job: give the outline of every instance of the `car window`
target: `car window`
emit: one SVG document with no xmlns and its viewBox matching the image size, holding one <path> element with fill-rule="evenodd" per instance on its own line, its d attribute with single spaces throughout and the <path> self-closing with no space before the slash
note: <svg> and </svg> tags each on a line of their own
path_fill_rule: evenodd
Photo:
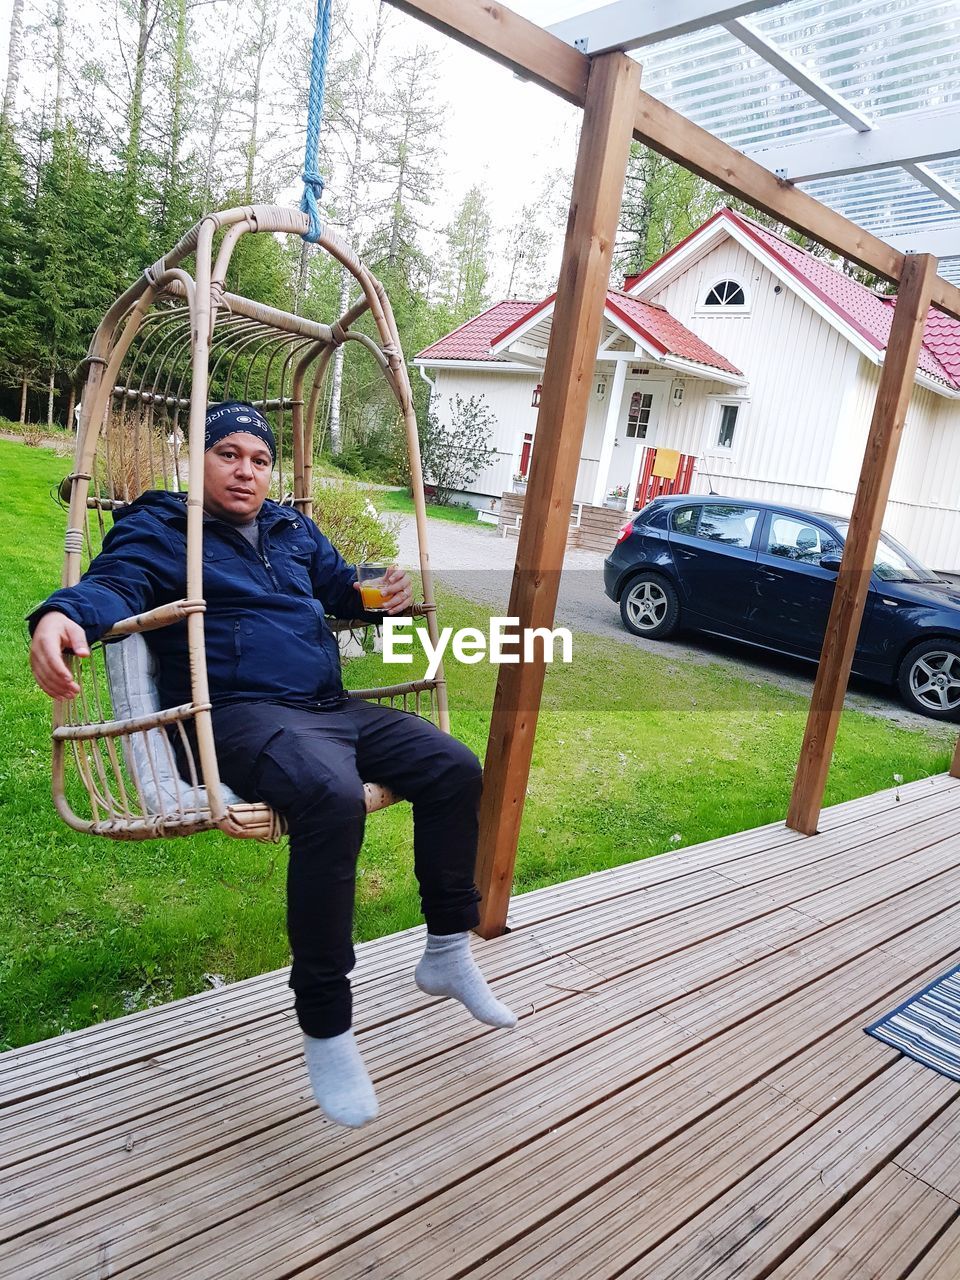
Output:
<svg viewBox="0 0 960 1280">
<path fill-rule="evenodd" d="M 673 513 L 672 520 L 672 527 L 674 531 L 692 536 L 696 534 L 699 514 L 700 510 L 699 506 L 690 506 L 676 509 Z"/>
<path fill-rule="evenodd" d="M 702 509 L 700 521 L 697 530 L 698 537 L 735 547 L 749 547 L 759 515 L 759 510 L 731 504 L 705 504 Z"/>
<path fill-rule="evenodd" d="M 928 569 L 900 544 L 886 533 L 881 533 L 875 558 L 874 571 L 880 580 L 892 582 L 935 582 L 940 581 L 937 575 Z M 849 522 L 837 520 L 837 527 L 842 537 L 847 537 Z"/>
<path fill-rule="evenodd" d="M 842 554 L 842 546 L 838 540 L 826 531 L 801 519 L 774 512 L 770 520 L 765 550 L 768 555 L 780 556 L 806 564 L 817 564 L 822 556 L 829 554 Z"/>
<path fill-rule="evenodd" d="M 667 521 L 668 508 L 662 506 L 650 505 L 642 515 L 641 522 L 646 526 L 660 529 L 664 529 L 668 528 Z"/>
</svg>

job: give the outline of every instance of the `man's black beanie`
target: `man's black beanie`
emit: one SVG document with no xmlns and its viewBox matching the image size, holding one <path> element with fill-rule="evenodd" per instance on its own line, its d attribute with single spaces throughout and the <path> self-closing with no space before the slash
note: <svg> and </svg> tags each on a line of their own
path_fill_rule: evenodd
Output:
<svg viewBox="0 0 960 1280">
<path fill-rule="evenodd" d="M 274 435 L 267 421 L 259 411 L 250 404 L 242 402 L 223 402 L 209 405 L 205 417 L 205 432 L 204 451 L 209 450 L 212 446 L 225 437 L 236 433 L 247 433 L 261 440 L 269 449 L 273 461 L 276 462 L 276 444 Z"/>
</svg>

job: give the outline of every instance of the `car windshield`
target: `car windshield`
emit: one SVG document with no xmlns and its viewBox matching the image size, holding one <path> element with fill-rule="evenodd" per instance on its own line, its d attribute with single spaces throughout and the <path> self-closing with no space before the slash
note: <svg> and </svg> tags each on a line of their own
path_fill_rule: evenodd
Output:
<svg viewBox="0 0 960 1280">
<path fill-rule="evenodd" d="M 875 559 L 874 572 L 881 580 L 889 582 L 939 582 L 938 576 L 924 566 L 903 547 L 885 533 L 880 535 Z M 845 542 L 849 525 L 849 521 L 835 521 L 835 526 Z"/>
</svg>

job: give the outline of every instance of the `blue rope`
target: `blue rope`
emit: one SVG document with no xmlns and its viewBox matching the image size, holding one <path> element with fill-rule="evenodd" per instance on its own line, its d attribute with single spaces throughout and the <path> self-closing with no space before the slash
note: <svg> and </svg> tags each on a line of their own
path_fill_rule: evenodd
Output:
<svg viewBox="0 0 960 1280">
<path fill-rule="evenodd" d="M 319 141 L 324 99 L 326 68 L 329 46 L 332 0 L 318 0 L 316 26 L 313 38 L 303 181 L 305 186 L 300 208 L 309 215 L 310 226 L 304 237 L 309 242 L 317 242 L 324 231 L 320 215 L 320 202 L 324 188 L 324 181 L 319 171 Z"/>
</svg>

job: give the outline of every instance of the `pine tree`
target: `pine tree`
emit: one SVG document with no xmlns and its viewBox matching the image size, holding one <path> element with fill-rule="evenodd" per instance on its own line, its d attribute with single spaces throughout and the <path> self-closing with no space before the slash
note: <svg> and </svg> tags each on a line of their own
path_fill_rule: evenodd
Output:
<svg viewBox="0 0 960 1280">
<path fill-rule="evenodd" d="M 70 127 L 53 135 L 50 157 L 41 170 L 39 188 L 33 210 L 33 228 L 29 243 L 32 296 L 39 316 L 36 344 L 40 364 L 46 372 L 47 420 L 52 426 L 57 388 L 68 383 L 74 368 L 85 353 L 89 337 L 116 294 L 121 265 L 128 251 L 123 239 L 121 215 L 125 199 L 125 180 L 123 174 L 110 174 L 88 160 L 79 147 Z"/>
</svg>

